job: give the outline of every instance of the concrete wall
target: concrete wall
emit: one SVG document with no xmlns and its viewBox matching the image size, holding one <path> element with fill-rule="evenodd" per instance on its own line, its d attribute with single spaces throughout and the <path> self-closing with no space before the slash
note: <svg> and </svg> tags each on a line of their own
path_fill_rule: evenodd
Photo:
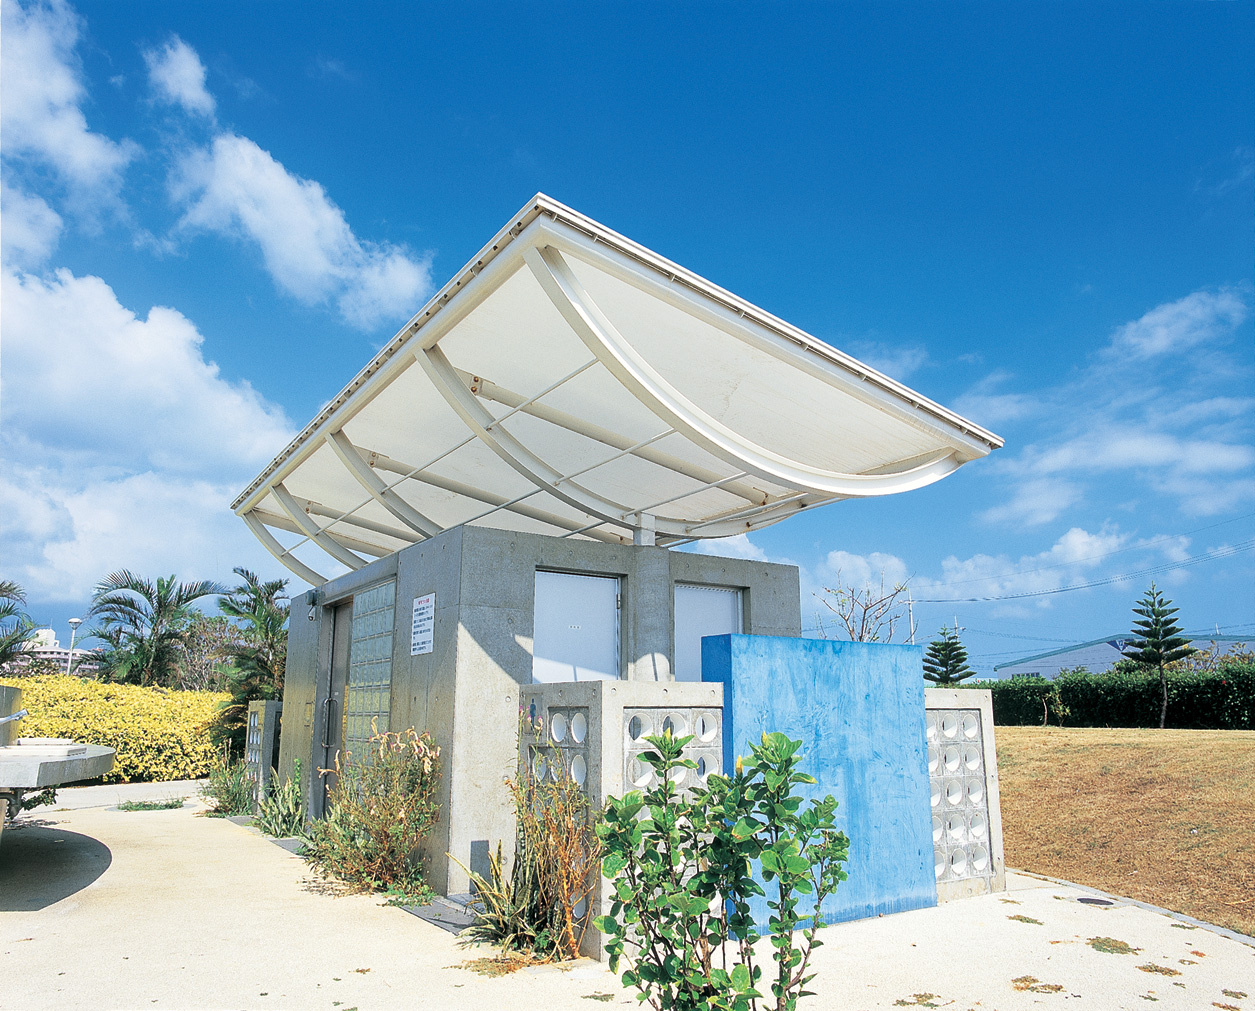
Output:
<svg viewBox="0 0 1255 1011">
<path fill-rule="evenodd" d="M 22 692 L 20 688 L 13 686 L 0 685 L 0 717 L 8 716 L 22 708 L 20 701 Z M 21 720 L 0 724 L 0 746 L 5 746 L 21 737 Z"/>
<path fill-rule="evenodd" d="M 748 754 L 747 741 L 758 741 L 764 732 L 778 731 L 803 741 L 802 768 L 819 782 L 807 790 L 816 797 L 831 793 L 838 801 L 837 824 L 851 839 L 848 877 L 821 908 L 828 923 L 935 905 L 937 901 L 927 762 L 922 647 L 775 637 L 720 636 L 703 639 L 703 680 L 724 684 L 723 757 L 726 772 L 732 773 L 736 756 Z M 769 918 L 765 898 L 757 898 L 753 905 L 755 920 L 764 929 Z"/>
<path fill-rule="evenodd" d="M 621 675 L 627 681 L 674 682 L 672 670 L 675 581 L 741 588 L 744 630 L 751 633 L 785 636 L 800 634 L 799 571 L 793 566 L 676 552 L 665 549 L 557 538 L 478 527 L 451 530 L 332 581 L 293 602 L 285 692 L 281 768 L 289 776 L 297 754 L 310 772 L 302 777 L 311 802 L 319 790 L 316 768 L 327 761 L 320 748 L 320 706 L 330 683 L 332 607 L 358 591 L 390 577 L 397 580 L 390 729 L 428 730 L 442 749 L 441 819 L 429 847 L 431 887 L 450 895 L 470 887 L 465 873 L 446 853 L 469 866 L 472 852 L 502 840 L 507 853 L 513 847 L 514 817 L 502 784 L 517 768 L 520 687 L 531 684 L 535 573 L 539 568 L 621 578 Z M 418 595 L 436 592 L 434 652 L 411 657 L 409 643 L 412 600 Z"/>
</svg>

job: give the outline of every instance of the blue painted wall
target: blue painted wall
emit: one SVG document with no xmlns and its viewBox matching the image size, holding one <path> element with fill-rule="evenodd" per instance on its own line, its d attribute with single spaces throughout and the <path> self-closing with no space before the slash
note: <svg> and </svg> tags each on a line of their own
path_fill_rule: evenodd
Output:
<svg viewBox="0 0 1255 1011">
<path fill-rule="evenodd" d="M 764 732 L 778 731 L 803 741 L 801 768 L 816 778 L 818 784 L 807 789 L 807 796 L 833 795 L 838 801 L 837 824 L 851 839 L 848 877 L 825 902 L 821 912 L 829 923 L 936 905 L 921 646 L 725 634 L 702 639 L 703 680 L 724 683 L 723 752 L 726 773 L 731 774 L 736 756 L 749 754 L 748 741 L 758 742 Z M 761 930 L 766 928 L 769 913 L 765 899 L 755 899 L 753 914 Z"/>
</svg>

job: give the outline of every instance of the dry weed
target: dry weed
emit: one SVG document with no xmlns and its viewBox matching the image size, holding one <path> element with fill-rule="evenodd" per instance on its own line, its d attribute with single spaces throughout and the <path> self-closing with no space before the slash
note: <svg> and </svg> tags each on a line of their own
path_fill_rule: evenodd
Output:
<svg viewBox="0 0 1255 1011">
<path fill-rule="evenodd" d="M 1255 934 L 1255 741 L 1255 732 L 1122 729 L 998 727 L 999 773 L 1007 865 L 1073 881 L 1178 911 L 1247 934 Z"/>
</svg>

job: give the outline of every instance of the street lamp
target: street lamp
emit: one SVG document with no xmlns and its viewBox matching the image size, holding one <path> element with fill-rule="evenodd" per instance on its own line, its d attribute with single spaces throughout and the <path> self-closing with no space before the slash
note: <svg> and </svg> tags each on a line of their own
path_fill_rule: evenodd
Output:
<svg viewBox="0 0 1255 1011">
<path fill-rule="evenodd" d="M 69 651 L 67 658 L 67 675 L 71 674 L 75 637 L 78 627 L 83 623 L 83 619 L 79 618 L 71 618 L 67 620 L 71 628 L 71 637 Z"/>
</svg>

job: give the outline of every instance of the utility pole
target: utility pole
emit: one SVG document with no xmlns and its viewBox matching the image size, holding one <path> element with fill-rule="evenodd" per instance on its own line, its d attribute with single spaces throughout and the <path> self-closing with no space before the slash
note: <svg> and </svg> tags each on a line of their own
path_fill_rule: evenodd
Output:
<svg viewBox="0 0 1255 1011">
<path fill-rule="evenodd" d="M 915 644 L 915 635 L 916 629 L 913 614 L 913 598 L 910 590 L 908 588 L 908 608 L 909 640 L 910 644 Z"/>
</svg>

